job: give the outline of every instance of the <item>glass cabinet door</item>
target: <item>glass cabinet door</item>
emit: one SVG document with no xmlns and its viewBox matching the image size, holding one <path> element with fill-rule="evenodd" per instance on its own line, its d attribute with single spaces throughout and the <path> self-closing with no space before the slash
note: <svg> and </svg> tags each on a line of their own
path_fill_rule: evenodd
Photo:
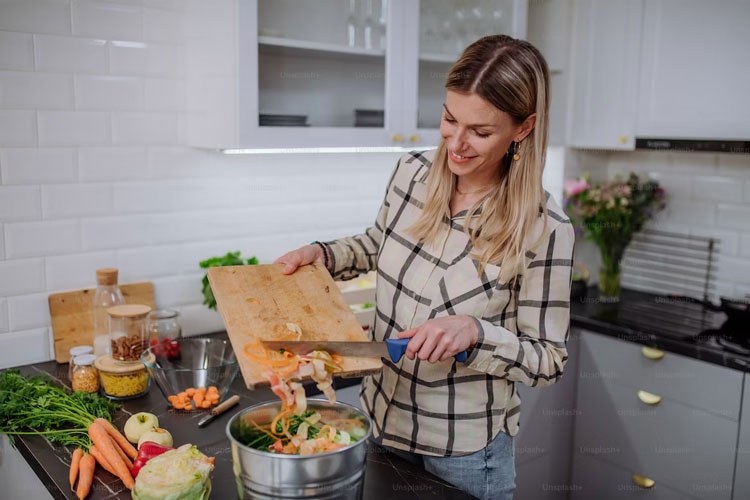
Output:
<svg viewBox="0 0 750 500">
<path fill-rule="evenodd" d="M 385 67 L 387 24 L 387 0 L 258 0 L 258 126 L 262 129 L 273 127 L 349 128 L 378 129 L 383 130 L 385 126 Z"/>
<path fill-rule="evenodd" d="M 526 2 L 517 0 L 421 0 L 419 7 L 419 37 L 416 124 L 424 141 L 436 143 L 439 138 L 436 130 L 439 126 L 445 94 L 444 86 L 451 66 L 458 58 L 463 50 L 474 41 L 488 34 L 506 34 L 516 37 L 525 36 L 526 14 Z"/>
</svg>

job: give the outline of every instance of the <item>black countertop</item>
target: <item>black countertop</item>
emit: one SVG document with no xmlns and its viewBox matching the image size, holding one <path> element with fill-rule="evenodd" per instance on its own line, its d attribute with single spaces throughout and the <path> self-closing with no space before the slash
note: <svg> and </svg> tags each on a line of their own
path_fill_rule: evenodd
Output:
<svg viewBox="0 0 750 500">
<path fill-rule="evenodd" d="M 121 430 L 129 415 L 141 411 L 147 411 L 158 415 L 160 426 L 170 430 L 176 446 L 187 443 L 195 444 L 204 454 L 216 457 L 215 469 L 212 475 L 212 498 L 229 499 L 238 497 L 233 471 L 230 444 L 225 432 L 226 426 L 232 415 L 254 404 L 278 398 L 268 389 L 250 391 L 246 389 L 242 377 L 238 374 L 227 396 L 237 393 L 240 397 L 240 403 L 203 428 L 198 428 L 197 422 L 208 410 L 189 412 L 171 410 L 157 387 L 153 384 L 148 394 L 142 397 L 122 402 L 122 408 L 113 415 L 113 421 Z M 437 477 L 389 452 L 375 443 L 368 443 L 367 461 L 363 499 L 469 499 L 473 497 L 445 483 Z M 71 450 L 64 447 L 54 446 L 39 436 L 16 438 L 16 447 L 55 499 L 74 499 L 76 495 L 69 490 L 68 477 Z M 131 499 L 130 493 L 116 477 L 98 467 L 89 499 Z M 52 361 L 17 368 L 25 375 L 48 374 L 68 386 L 67 372 L 68 365 Z"/>
<path fill-rule="evenodd" d="M 706 308 L 685 298 L 664 296 L 629 290 L 622 290 L 619 302 L 613 303 L 599 299 L 597 287 L 590 287 L 585 297 L 571 299 L 571 326 L 585 329 L 616 338 L 652 347 L 741 371 L 750 372 L 750 354 L 730 352 L 716 340 L 723 334 L 718 330 L 728 318 L 725 313 Z M 744 332 L 750 340 L 750 325 L 745 325 L 748 331 Z M 678 326 L 684 322 L 684 329 Z"/>
</svg>

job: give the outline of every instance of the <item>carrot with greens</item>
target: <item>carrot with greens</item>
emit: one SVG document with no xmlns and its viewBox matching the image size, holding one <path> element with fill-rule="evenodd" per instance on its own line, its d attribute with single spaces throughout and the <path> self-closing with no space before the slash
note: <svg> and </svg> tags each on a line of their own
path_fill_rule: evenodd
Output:
<svg viewBox="0 0 750 500">
<path fill-rule="evenodd" d="M 118 476 L 114 469 L 111 465 L 95 445 L 92 445 L 89 450 L 89 453 L 95 458 L 96 462 L 113 475 Z"/>
<path fill-rule="evenodd" d="M 78 486 L 76 491 L 76 495 L 79 500 L 82 500 L 87 497 L 90 492 L 93 480 L 96 462 L 93 456 L 89 454 L 85 454 L 80 458 Z"/>
<path fill-rule="evenodd" d="M 110 440 L 111 440 L 113 445 L 118 452 L 118 453 L 123 461 L 131 472 L 132 472 L 133 464 L 133 460 L 132 462 L 128 456 L 127 456 L 125 452 L 110 436 Z"/>
<path fill-rule="evenodd" d="M 83 452 L 82 448 L 78 447 L 73 451 L 71 459 L 71 463 L 69 475 L 69 479 L 71 491 L 75 491 L 74 486 L 79 474 L 79 467 Z"/>
<path fill-rule="evenodd" d="M 107 430 L 97 420 L 89 426 L 88 433 L 92 441 L 110 464 L 114 470 L 117 476 L 127 488 L 132 490 L 134 486 L 134 480 L 127 466 L 120 456 L 116 446 Z"/>
<path fill-rule="evenodd" d="M 124 451 L 127 456 L 134 460 L 137 457 L 138 453 L 136 449 L 127 439 L 112 423 L 105 419 L 101 418 L 97 418 L 94 422 L 100 425 L 120 448 Z"/>
</svg>

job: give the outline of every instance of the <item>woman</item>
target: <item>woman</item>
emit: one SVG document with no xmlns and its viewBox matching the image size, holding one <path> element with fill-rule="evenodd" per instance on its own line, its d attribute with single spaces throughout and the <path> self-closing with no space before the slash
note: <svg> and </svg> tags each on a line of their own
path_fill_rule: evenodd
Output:
<svg viewBox="0 0 750 500">
<path fill-rule="evenodd" d="M 385 359 L 382 373 L 363 379 L 361 402 L 374 421 L 374 437 L 379 443 L 424 464 L 425 468 L 479 498 L 511 498 L 515 485 L 513 437 L 518 431 L 520 403 L 514 383 L 546 387 L 559 379 L 567 359 L 566 342 L 569 330 L 569 297 L 574 236 L 572 226 L 560 207 L 544 192 L 541 184 L 548 128 L 548 69 L 542 56 L 530 43 L 505 36 L 488 36 L 470 45 L 450 70 L 440 130 L 442 139 L 436 151 L 407 154 L 399 160 L 374 225 L 361 235 L 306 246 L 277 258 L 288 275 L 301 265 L 322 261 L 336 279 L 348 279 L 377 268 L 376 315 L 373 339 L 410 338 L 406 355 L 397 365 Z M 451 356 L 468 349 L 468 359 L 461 364 Z"/>
</svg>

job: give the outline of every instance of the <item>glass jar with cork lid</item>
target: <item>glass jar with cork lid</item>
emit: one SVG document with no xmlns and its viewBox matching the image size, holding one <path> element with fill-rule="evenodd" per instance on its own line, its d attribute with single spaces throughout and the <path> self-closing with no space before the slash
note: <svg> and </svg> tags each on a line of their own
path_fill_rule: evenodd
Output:
<svg viewBox="0 0 750 500">
<path fill-rule="evenodd" d="M 119 363 L 129 363 L 140 362 L 140 354 L 149 347 L 149 334 L 146 323 L 146 318 L 151 310 L 150 306 L 138 304 L 125 304 L 111 307 L 106 310 L 109 317 L 109 335 L 112 359 Z"/>
</svg>

